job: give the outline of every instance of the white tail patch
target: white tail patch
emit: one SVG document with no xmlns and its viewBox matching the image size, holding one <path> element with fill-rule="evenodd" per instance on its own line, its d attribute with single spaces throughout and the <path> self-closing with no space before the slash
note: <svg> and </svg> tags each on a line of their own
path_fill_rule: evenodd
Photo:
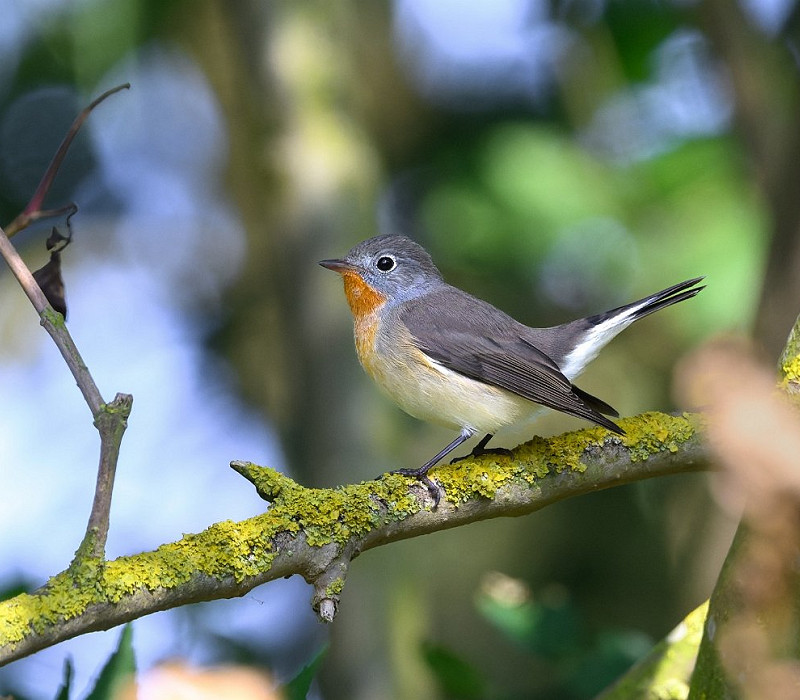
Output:
<svg viewBox="0 0 800 700">
<path fill-rule="evenodd" d="M 638 312 L 650 302 L 648 301 L 629 308 L 595 326 L 588 331 L 577 346 L 568 354 L 560 367 L 561 371 L 570 381 L 574 380 L 597 355 L 601 349 L 617 335 L 636 320 Z"/>
</svg>

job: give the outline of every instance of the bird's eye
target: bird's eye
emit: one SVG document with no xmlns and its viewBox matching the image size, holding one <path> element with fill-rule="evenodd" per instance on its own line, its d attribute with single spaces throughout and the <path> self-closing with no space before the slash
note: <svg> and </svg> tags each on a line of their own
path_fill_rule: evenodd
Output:
<svg viewBox="0 0 800 700">
<path fill-rule="evenodd" d="M 390 256 L 386 255 L 380 257 L 376 262 L 376 266 L 380 271 L 385 272 L 389 272 L 396 266 L 396 262 L 394 258 Z"/>
</svg>

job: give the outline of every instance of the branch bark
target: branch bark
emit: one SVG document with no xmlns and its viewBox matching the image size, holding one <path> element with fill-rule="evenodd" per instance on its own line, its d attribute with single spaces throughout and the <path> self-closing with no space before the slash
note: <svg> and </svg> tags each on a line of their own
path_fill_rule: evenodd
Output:
<svg viewBox="0 0 800 700">
<path fill-rule="evenodd" d="M 568 497 L 657 476 L 700 470 L 707 467 L 707 454 L 703 444 L 700 417 L 690 414 L 678 417 L 654 412 L 621 421 L 627 436 L 614 436 L 596 427 L 547 439 L 537 438 L 516 448 L 511 457 L 485 456 L 434 469 L 430 475 L 441 483 L 446 495 L 434 511 L 428 490 L 414 479 L 388 474 L 374 481 L 328 489 L 307 489 L 276 471 L 247 462 L 233 462 L 230 466 L 254 484 L 259 494 L 273 504 L 264 514 L 239 522 L 225 521 L 152 551 L 107 561 L 81 559 L 37 590 L 0 603 L 0 665 L 81 634 L 106 629 L 151 613 L 194 602 L 241 596 L 262 583 L 297 573 L 314 586 L 312 604 L 324 621 L 334 617 L 351 560 L 363 551 L 397 541 L 490 518 L 528 514 Z"/>
</svg>

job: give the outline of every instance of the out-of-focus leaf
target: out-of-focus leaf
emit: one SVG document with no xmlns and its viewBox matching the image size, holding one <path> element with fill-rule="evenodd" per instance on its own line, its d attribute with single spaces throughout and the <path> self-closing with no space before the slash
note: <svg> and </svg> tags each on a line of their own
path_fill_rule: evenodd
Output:
<svg viewBox="0 0 800 700">
<path fill-rule="evenodd" d="M 287 700 L 306 700 L 311 685 L 328 650 L 328 646 L 326 643 L 301 670 L 298 674 L 285 685 L 282 691 Z"/>
<path fill-rule="evenodd" d="M 699 335 L 730 328 L 735 324 L 748 324 L 756 308 L 769 235 L 769 225 L 764 207 L 757 194 L 741 175 L 743 166 L 732 142 L 723 139 L 690 142 L 678 149 L 637 167 L 638 180 L 644 185 L 639 194 L 650 199 L 649 203 L 640 200 L 635 231 L 640 235 L 641 262 L 653 286 L 671 283 L 675 278 L 694 273 L 706 275 L 708 286 L 701 303 L 693 304 L 692 312 L 676 314 L 671 323 L 691 328 Z"/>
<path fill-rule="evenodd" d="M 575 225 L 587 219 L 600 217 L 619 218 L 623 213 L 618 193 L 619 179 L 614 171 L 557 130 L 521 123 L 496 125 L 479 148 L 477 172 L 465 166 L 457 179 L 443 182 L 426 196 L 423 213 L 426 228 L 436 246 L 447 259 L 457 260 L 467 255 L 485 264 L 506 263 L 511 259 L 528 269 L 547 251 L 564 227 Z"/>
<path fill-rule="evenodd" d="M 67 657 L 64 662 L 63 679 L 62 683 L 55 697 L 55 700 L 70 700 L 70 695 L 74 672 L 74 669 L 71 657 Z"/>
<path fill-rule="evenodd" d="M 584 654 L 576 666 L 572 668 L 565 681 L 565 685 L 577 698 L 591 698 L 623 674 L 637 661 L 645 656 L 653 646 L 653 641 L 646 635 L 636 631 L 609 631 L 599 634 L 591 649 Z"/>
<path fill-rule="evenodd" d="M 536 230 L 528 230 L 529 243 L 540 245 L 546 235 L 551 242 L 561 229 L 590 217 L 604 216 L 615 217 L 621 214 L 616 187 L 619 183 L 614 171 L 557 130 L 524 124 L 508 124 L 495 128 L 485 147 L 483 178 L 489 190 L 511 211 L 519 215 L 521 221 L 539 221 Z"/>
<path fill-rule="evenodd" d="M 456 700 L 479 700 L 487 696 L 487 685 L 482 673 L 477 669 L 445 647 L 429 642 L 424 642 L 422 646 L 423 657 L 428 667 L 433 673 L 446 697 Z"/>
<path fill-rule="evenodd" d="M 636 0 L 607 3 L 604 14 L 605 25 L 612 35 L 616 51 L 615 55 L 621 63 L 629 80 L 635 82 L 647 79 L 652 68 L 652 51 L 682 24 L 681 14 L 677 3 L 643 2 Z"/>
<path fill-rule="evenodd" d="M 28 592 L 37 586 L 32 582 L 28 583 L 23 580 L 16 579 L 0 590 L 0 601 L 8 600 L 21 594 Z"/>
<path fill-rule="evenodd" d="M 136 670 L 135 656 L 132 643 L 132 626 L 128 623 L 123 629 L 117 649 L 109 658 L 99 675 L 95 685 L 85 700 L 113 700 L 115 694 L 123 684 L 131 681 Z"/>
<path fill-rule="evenodd" d="M 533 599 L 523 582 L 495 573 L 491 580 L 486 582 L 476 602 L 479 612 L 510 639 L 536 654 L 549 659 L 560 659 L 580 653 L 584 635 L 579 615 L 566 593 L 561 587 L 552 587 L 544 592 L 540 600 Z"/>
</svg>

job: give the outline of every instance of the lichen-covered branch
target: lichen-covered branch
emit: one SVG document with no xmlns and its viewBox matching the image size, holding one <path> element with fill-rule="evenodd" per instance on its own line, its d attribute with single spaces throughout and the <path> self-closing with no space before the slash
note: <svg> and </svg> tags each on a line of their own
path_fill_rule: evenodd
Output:
<svg viewBox="0 0 800 700">
<path fill-rule="evenodd" d="M 707 463 L 699 416 L 650 413 L 620 421 L 627 433 L 623 438 L 596 427 L 547 439 L 537 438 L 516 448 L 511 457 L 489 455 L 435 468 L 430 475 L 444 487 L 445 496 L 434 511 L 428 490 L 412 479 L 391 474 L 374 481 L 328 489 L 307 489 L 272 469 L 237 461 L 230 465 L 254 484 L 260 494 L 273 505 L 264 514 L 239 522 L 225 521 L 152 551 L 104 562 L 101 558 L 78 558 L 71 568 L 53 577 L 41 589 L 0 603 L 0 663 L 6 663 L 80 634 L 106 629 L 154 612 L 193 602 L 240 596 L 264 582 L 298 573 L 314 586 L 313 603 L 322 620 L 334 617 L 351 560 L 366 549 L 492 517 L 523 515 L 565 498 L 651 477 L 703 469 Z"/>
<path fill-rule="evenodd" d="M 779 369 L 781 386 L 792 399 L 796 401 L 800 400 L 800 315 L 796 321 L 790 333 L 783 351 L 779 360 Z"/>
</svg>

